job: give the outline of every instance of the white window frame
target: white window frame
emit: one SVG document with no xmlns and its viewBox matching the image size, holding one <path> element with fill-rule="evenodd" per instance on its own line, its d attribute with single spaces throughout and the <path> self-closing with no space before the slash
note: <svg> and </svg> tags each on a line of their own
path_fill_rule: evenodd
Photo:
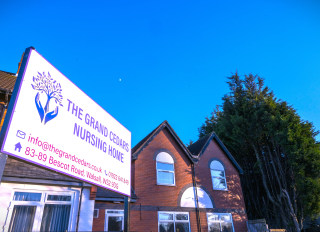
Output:
<svg viewBox="0 0 320 232">
<path fill-rule="evenodd" d="M 225 168 L 222 162 L 218 160 L 212 160 L 210 163 L 210 172 L 212 183 L 213 190 L 217 190 L 228 191 L 227 181 L 226 177 Z M 223 179 L 225 182 L 225 188 L 216 188 L 214 185 L 214 179 L 218 179 L 219 180 Z M 212 169 L 211 166 L 211 165 L 213 162 L 217 162 L 220 163 L 223 168 L 223 170 L 216 169 Z M 223 171 L 224 175 L 224 178 L 223 178 L 219 176 L 215 176 L 213 175 L 213 171 Z"/>
<path fill-rule="evenodd" d="M 74 209 L 74 203 L 75 197 L 73 192 L 65 191 L 60 192 L 58 191 L 33 190 L 19 189 L 13 189 L 11 197 L 11 201 L 9 205 L 8 213 L 5 224 L 4 229 L 4 231 L 8 231 L 11 220 L 14 207 L 15 206 L 36 206 L 36 210 L 33 224 L 32 231 L 40 231 L 43 214 L 44 208 L 46 204 L 57 204 L 70 205 L 70 212 L 68 226 L 68 231 L 73 230 L 76 228 L 71 228 L 72 226 L 72 218 L 73 220 L 75 214 Z M 41 193 L 41 196 L 40 201 L 14 201 L 13 199 L 16 192 L 39 193 Z M 71 196 L 71 200 L 69 201 L 53 201 L 47 200 L 48 195 L 58 195 Z"/>
<path fill-rule="evenodd" d="M 122 232 L 124 229 L 124 210 L 114 209 L 106 209 L 105 212 L 105 226 L 104 231 L 108 231 L 108 217 L 111 216 L 121 216 L 123 217 L 122 224 Z M 116 211 L 118 213 L 113 213 Z"/>
<path fill-rule="evenodd" d="M 175 186 L 175 170 L 174 163 L 169 163 L 157 161 L 156 163 L 157 173 L 157 185 Z M 158 173 L 161 172 L 173 173 L 173 184 L 163 183 L 161 183 L 159 182 Z M 163 169 L 158 168 L 158 163 L 167 164 L 173 165 L 173 171 L 169 170 Z"/>
<path fill-rule="evenodd" d="M 218 220 L 220 227 L 220 231 L 222 231 L 221 228 L 221 223 L 222 221 L 220 220 L 221 216 L 227 215 L 230 216 L 231 220 L 232 227 L 232 231 L 234 232 L 234 227 L 232 215 L 231 213 L 218 213 L 212 212 L 214 213 L 207 213 L 207 217 L 208 231 L 210 231 L 209 224 L 209 216 L 210 214 L 214 215 L 218 215 L 219 219 L 219 222 Z"/>
<path fill-rule="evenodd" d="M 174 232 L 176 231 L 176 223 L 183 222 L 188 222 L 189 228 L 189 232 L 191 231 L 190 223 L 190 219 L 189 212 L 178 212 L 162 211 L 158 211 L 158 231 L 160 231 L 160 223 L 163 222 L 170 222 L 174 224 Z M 173 220 L 162 220 L 160 221 L 159 213 L 160 214 L 162 213 L 173 214 Z M 176 214 L 184 214 L 188 215 L 188 220 L 176 220 Z"/>
</svg>

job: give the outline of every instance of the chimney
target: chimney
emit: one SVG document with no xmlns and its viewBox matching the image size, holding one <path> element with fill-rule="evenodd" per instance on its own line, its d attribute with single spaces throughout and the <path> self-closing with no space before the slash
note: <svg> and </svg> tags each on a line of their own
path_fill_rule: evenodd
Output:
<svg viewBox="0 0 320 232">
<path fill-rule="evenodd" d="M 22 63 L 23 58 L 25 53 L 23 52 L 20 62 L 18 64 L 18 69 L 16 75 L 17 77 Z"/>
<path fill-rule="evenodd" d="M 19 73 L 23 58 L 25 53 L 23 53 L 20 61 L 18 64 L 18 69 L 16 75 L 17 76 L 18 76 L 18 72 Z M 30 48 L 34 50 L 35 50 L 35 48 L 31 46 Z"/>
</svg>

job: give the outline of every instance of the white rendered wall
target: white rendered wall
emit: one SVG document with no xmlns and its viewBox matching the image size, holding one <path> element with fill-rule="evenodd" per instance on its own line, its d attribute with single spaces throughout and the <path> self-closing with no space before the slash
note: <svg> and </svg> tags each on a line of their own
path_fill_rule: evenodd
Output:
<svg viewBox="0 0 320 232">
<path fill-rule="evenodd" d="M 83 190 L 82 197 L 81 207 L 80 214 L 79 226 L 78 230 L 81 231 L 92 231 L 93 221 L 94 203 L 95 202 L 94 200 L 90 200 L 90 189 L 86 188 Z"/>
<path fill-rule="evenodd" d="M 12 194 L 12 188 L 8 188 L 4 183 L 1 183 L 0 188 L 0 231 L 2 231 L 4 230 L 4 226 L 6 222 L 8 211 Z"/>
</svg>

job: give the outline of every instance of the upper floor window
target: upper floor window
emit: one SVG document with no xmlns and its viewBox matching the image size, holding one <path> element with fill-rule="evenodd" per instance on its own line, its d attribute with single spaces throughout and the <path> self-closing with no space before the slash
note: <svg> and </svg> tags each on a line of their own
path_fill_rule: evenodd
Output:
<svg viewBox="0 0 320 232">
<path fill-rule="evenodd" d="M 214 191 L 215 190 L 227 190 L 227 185 L 226 180 L 224 167 L 221 162 L 215 160 L 211 162 L 210 167 L 211 174 L 213 186 Z"/>
<path fill-rule="evenodd" d="M 167 153 L 165 152 L 161 152 L 157 155 L 156 159 L 157 179 L 157 184 L 162 185 L 175 185 L 175 179 L 174 162 L 173 158 Z"/>
</svg>

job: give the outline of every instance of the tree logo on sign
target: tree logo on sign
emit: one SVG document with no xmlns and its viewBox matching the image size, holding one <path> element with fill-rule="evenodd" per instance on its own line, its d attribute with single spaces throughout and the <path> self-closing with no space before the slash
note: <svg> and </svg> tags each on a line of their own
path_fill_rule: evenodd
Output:
<svg viewBox="0 0 320 232">
<path fill-rule="evenodd" d="M 37 108 L 41 121 L 45 124 L 49 121 L 55 118 L 58 114 L 59 106 L 63 106 L 62 101 L 63 97 L 61 93 L 62 91 L 60 83 L 56 82 L 51 76 L 49 72 L 46 74 L 45 72 L 41 73 L 39 71 L 37 77 L 33 76 L 33 84 L 31 84 L 32 88 L 38 92 L 35 97 L 35 104 Z M 40 98 L 43 95 L 47 97 L 46 103 L 44 107 L 43 107 L 41 103 Z M 55 103 L 53 107 L 52 106 L 51 102 Z M 50 111 L 51 108 L 52 111 Z"/>
</svg>

